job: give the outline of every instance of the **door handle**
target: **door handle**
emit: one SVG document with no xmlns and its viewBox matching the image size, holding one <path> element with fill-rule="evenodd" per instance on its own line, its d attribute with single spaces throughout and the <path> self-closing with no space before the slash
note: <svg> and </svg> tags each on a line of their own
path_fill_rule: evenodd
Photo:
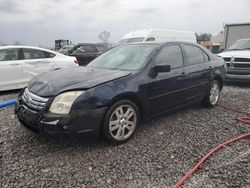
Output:
<svg viewBox="0 0 250 188">
<path fill-rule="evenodd" d="M 17 66 L 21 64 L 18 63 L 13 63 L 9 65 L 13 66 Z"/>
<path fill-rule="evenodd" d="M 182 77 L 187 75 L 187 73 L 186 72 L 182 72 L 181 75 Z"/>
<path fill-rule="evenodd" d="M 24 63 L 27 64 L 32 64 L 30 65 L 37 64 L 47 64 L 51 62 L 49 61 L 43 61 L 37 60 L 39 61 L 26 62 Z"/>
<path fill-rule="evenodd" d="M 40 60 L 36 61 L 33 61 L 33 63 L 49 63 L 49 61 L 45 61 Z"/>
</svg>

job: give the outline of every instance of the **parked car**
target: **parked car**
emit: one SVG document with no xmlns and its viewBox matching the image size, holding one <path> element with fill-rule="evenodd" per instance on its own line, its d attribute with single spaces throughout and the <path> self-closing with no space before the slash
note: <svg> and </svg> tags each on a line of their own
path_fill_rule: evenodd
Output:
<svg viewBox="0 0 250 188">
<path fill-rule="evenodd" d="M 66 45 L 59 49 L 58 52 L 65 55 L 68 55 L 70 50 L 72 49 L 74 45 L 73 44 L 71 45 Z"/>
<path fill-rule="evenodd" d="M 246 82 L 250 82 L 250 38 L 246 39 L 241 39 L 236 41 L 232 46 L 228 48 L 228 50 L 222 53 L 218 54 L 218 56 L 220 56 L 224 58 L 226 65 L 226 81 L 235 81 Z"/>
<path fill-rule="evenodd" d="M 133 135 L 139 123 L 157 115 L 192 103 L 201 102 L 205 106 L 214 106 L 218 101 L 223 84 L 224 74 L 224 63 L 223 59 L 215 56 L 199 45 L 189 43 L 175 42 L 171 42 L 162 44 L 152 43 L 129 44 L 116 47 L 110 50 L 94 60 L 86 67 L 57 70 L 47 73 L 40 74 L 31 80 L 28 85 L 18 96 L 15 111 L 20 122 L 27 128 L 34 132 L 42 134 L 73 134 L 93 133 L 97 134 L 102 133 L 107 140 L 116 143 L 123 143 L 130 139 Z"/>
<path fill-rule="evenodd" d="M 46 72 L 50 70 L 61 68 L 76 67 L 76 58 L 63 55 L 59 53 L 49 50 L 41 48 L 36 47 L 24 46 L 4 46 L 0 48 L 0 91 L 15 89 L 19 89 L 25 87 L 30 79 L 35 76 L 43 72 Z"/>
<path fill-rule="evenodd" d="M 112 48 L 111 45 L 103 43 L 96 43 L 95 45 L 99 52 L 103 53 L 107 51 Z"/>
<path fill-rule="evenodd" d="M 178 31 L 174 30 L 156 29 L 143 29 L 141 30 L 135 30 L 125 34 L 119 42 L 119 44 L 133 43 L 138 42 L 145 42 L 149 41 L 164 42 L 176 41 L 187 42 L 197 43 L 197 39 L 195 33 L 190 31 Z"/>
<path fill-rule="evenodd" d="M 81 43 L 76 45 L 69 51 L 69 55 L 72 56 L 76 57 L 78 62 L 80 63 L 78 64 L 84 66 L 86 65 L 91 61 L 103 53 L 98 50 L 95 44 L 87 43 Z"/>
</svg>

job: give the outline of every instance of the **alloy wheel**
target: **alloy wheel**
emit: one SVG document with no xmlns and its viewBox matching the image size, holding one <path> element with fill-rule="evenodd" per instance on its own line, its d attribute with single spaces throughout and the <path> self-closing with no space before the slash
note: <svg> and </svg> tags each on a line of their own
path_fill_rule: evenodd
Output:
<svg viewBox="0 0 250 188">
<path fill-rule="evenodd" d="M 111 115 L 109 121 L 109 132 L 112 137 L 116 140 L 122 141 L 125 140 L 131 136 L 135 130 L 137 122 L 137 116 L 136 112 L 132 106 L 128 104 L 124 104 L 126 105 L 121 105 L 116 108 Z"/>
<path fill-rule="evenodd" d="M 213 82 L 211 86 L 209 99 L 211 104 L 214 105 L 217 103 L 220 95 L 220 87 L 218 83 L 219 82 Z"/>
</svg>

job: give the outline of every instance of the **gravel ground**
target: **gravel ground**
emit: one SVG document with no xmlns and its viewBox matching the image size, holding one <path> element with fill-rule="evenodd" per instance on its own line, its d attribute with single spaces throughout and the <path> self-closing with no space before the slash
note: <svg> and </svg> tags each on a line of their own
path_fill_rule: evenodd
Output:
<svg viewBox="0 0 250 188">
<path fill-rule="evenodd" d="M 250 126 L 236 123 L 234 118 L 240 114 L 224 110 L 220 107 L 209 109 L 202 108 L 196 105 L 169 115 L 161 116 L 146 123 L 139 127 L 133 139 L 123 145 L 117 146 L 109 145 L 101 140 L 95 141 L 80 140 L 75 141 L 67 139 L 53 140 L 34 136 L 22 128 L 13 114 L 13 107 L 0 109 L 0 177 L 1 181 L 0 187 L 124 187 L 172 187 L 184 174 L 187 170 L 191 168 L 207 153 L 214 147 L 227 140 L 250 131 Z M 250 187 L 250 139 L 237 142 L 225 147 L 214 155 L 189 179 L 185 182 L 184 187 Z M 234 86 L 227 86 L 223 89 L 221 102 L 246 110 L 250 110 L 250 87 Z M 0 95 L 0 101 L 15 97 L 17 93 L 5 93 Z"/>
</svg>

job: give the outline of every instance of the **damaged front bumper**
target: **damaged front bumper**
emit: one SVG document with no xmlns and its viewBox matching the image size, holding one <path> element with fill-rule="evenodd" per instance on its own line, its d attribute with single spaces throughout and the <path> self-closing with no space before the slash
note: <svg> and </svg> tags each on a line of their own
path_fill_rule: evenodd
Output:
<svg viewBox="0 0 250 188">
<path fill-rule="evenodd" d="M 104 115 L 107 108 L 106 107 L 95 109 L 88 109 L 72 111 L 69 115 L 62 115 L 54 114 L 50 112 L 43 111 L 37 112 L 31 109 L 23 103 L 20 97 L 15 105 L 15 112 L 20 122 L 25 128 L 34 133 L 46 136 L 53 136 L 68 135 L 72 136 L 82 134 L 91 134 L 97 135 L 100 131 Z"/>
</svg>

